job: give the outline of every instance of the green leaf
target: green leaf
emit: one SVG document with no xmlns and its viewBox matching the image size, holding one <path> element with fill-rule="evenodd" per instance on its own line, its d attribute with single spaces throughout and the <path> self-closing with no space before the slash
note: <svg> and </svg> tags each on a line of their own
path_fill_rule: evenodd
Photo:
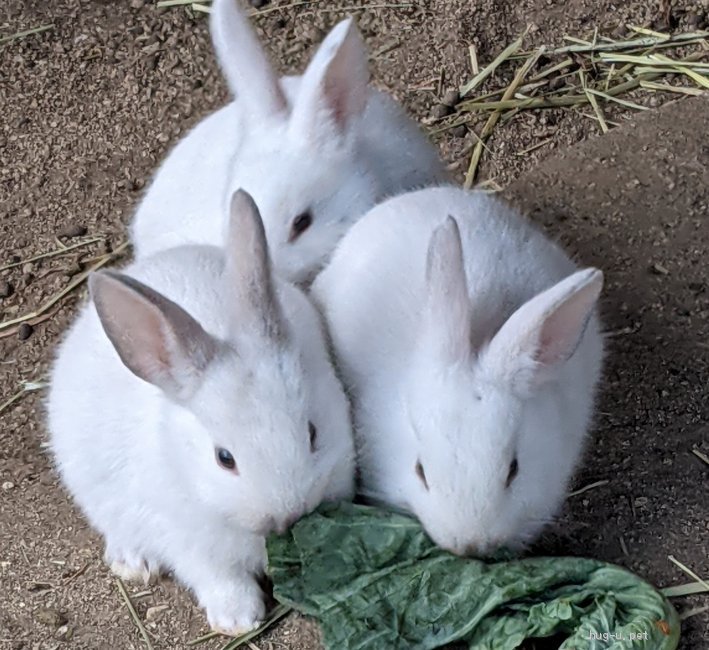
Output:
<svg viewBox="0 0 709 650">
<path fill-rule="evenodd" d="M 432 649 L 453 642 L 465 642 L 473 650 L 514 650 L 526 639 L 561 635 L 567 637 L 560 650 L 675 650 L 679 637 L 679 618 L 665 597 L 647 583 L 620 567 L 585 558 L 535 558 L 488 562 L 454 556 L 436 547 L 413 518 L 374 508 L 349 504 L 330 504 L 303 519 L 284 535 L 268 539 L 269 570 L 277 600 L 321 621 L 325 645 L 331 650 Z"/>
</svg>

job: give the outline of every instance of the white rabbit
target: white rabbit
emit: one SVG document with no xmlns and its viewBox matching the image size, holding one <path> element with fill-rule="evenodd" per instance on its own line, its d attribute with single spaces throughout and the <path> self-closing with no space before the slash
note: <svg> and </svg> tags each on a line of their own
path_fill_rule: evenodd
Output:
<svg viewBox="0 0 709 650">
<path fill-rule="evenodd" d="M 391 98 L 368 87 L 367 55 L 359 33 L 350 18 L 339 23 L 324 40 L 303 76 L 277 78 L 248 20 L 234 0 L 214 0 L 209 24 L 216 54 L 232 93 L 238 98 L 202 121 L 174 148 L 160 168 L 136 213 L 131 234 L 138 258 L 172 246 L 188 243 L 222 244 L 229 198 L 239 186 L 253 195 L 264 222 L 274 267 L 287 279 L 306 284 L 323 265 L 349 225 L 386 196 L 443 181 L 447 178 L 434 147 Z"/>
<path fill-rule="evenodd" d="M 325 313 L 345 386 L 353 399 L 355 428 L 364 495 L 413 512 L 436 543 L 458 554 L 485 554 L 498 547 L 519 548 L 531 541 L 562 505 L 570 476 L 578 461 L 590 422 L 602 361 L 602 342 L 595 308 L 602 286 L 602 272 L 592 268 L 578 271 L 563 251 L 512 210 L 486 194 L 450 188 L 432 188 L 398 196 L 379 205 L 353 226 L 313 285 L 312 297 Z"/>
<path fill-rule="evenodd" d="M 300 290 L 272 277 L 264 232 L 256 207 L 243 191 L 234 196 L 226 251 L 210 246 L 177 247 L 133 264 L 122 273 L 102 272 L 89 278 L 93 303 L 87 304 L 62 344 L 53 370 L 48 405 L 51 444 L 62 479 L 89 520 L 106 537 L 105 559 L 115 573 L 128 579 L 169 570 L 195 593 L 213 628 L 232 635 L 255 627 L 264 615 L 263 595 L 256 580 L 266 564 L 265 534 L 281 530 L 323 501 L 352 497 L 354 477 L 354 452 L 348 403 L 329 361 L 319 314 Z"/>
</svg>

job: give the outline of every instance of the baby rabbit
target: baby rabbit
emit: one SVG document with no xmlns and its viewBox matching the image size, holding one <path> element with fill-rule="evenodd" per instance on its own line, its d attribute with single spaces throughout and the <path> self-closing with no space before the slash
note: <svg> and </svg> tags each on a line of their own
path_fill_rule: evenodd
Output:
<svg viewBox="0 0 709 650">
<path fill-rule="evenodd" d="M 163 163 L 136 213 L 131 233 L 138 258 L 155 251 L 184 243 L 205 243 L 221 245 L 229 196 L 240 186 L 253 195 L 263 218 L 274 266 L 287 280 L 307 284 L 328 258 L 339 239 L 354 221 L 386 196 L 446 180 L 446 175 L 435 149 L 391 97 L 370 88 L 366 49 L 351 17 L 342 21 L 329 33 L 302 76 L 277 78 L 248 20 L 234 0 L 214 0 L 209 24 L 215 51 L 232 93 L 237 99 L 200 122 L 174 149 Z"/>
<path fill-rule="evenodd" d="M 487 554 L 498 547 L 519 548 L 531 541 L 562 505 L 570 476 L 578 462 L 591 417 L 603 355 L 596 305 L 602 286 L 602 272 L 592 268 L 578 270 L 561 249 L 510 209 L 488 195 L 448 187 L 423 190 L 395 197 L 374 208 L 350 230 L 313 286 L 312 295 L 326 315 L 342 375 L 354 401 L 355 426 L 364 495 L 415 513 L 435 543 L 458 554 Z"/>
<path fill-rule="evenodd" d="M 168 570 L 194 591 L 214 630 L 233 635 L 257 626 L 264 615 L 264 600 L 256 579 L 266 566 L 265 534 L 282 530 L 323 501 L 353 496 L 354 452 L 347 400 L 329 362 L 319 315 L 301 291 L 273 276 L 263 228 L 255 204 L 244 191 L 234 195 L 225 251 L 211 246 L 187 246 L 162 252 L 129 266 L 123 273 L 103 272 L 90 276 L 91 303 L 86 305 L 61 346 L 53 370 L 48 406 L 51 445 L 62 479 L 89 520 L 106 537 L 105 559 L 115 573 L 128 579 Z"/>
</svg>

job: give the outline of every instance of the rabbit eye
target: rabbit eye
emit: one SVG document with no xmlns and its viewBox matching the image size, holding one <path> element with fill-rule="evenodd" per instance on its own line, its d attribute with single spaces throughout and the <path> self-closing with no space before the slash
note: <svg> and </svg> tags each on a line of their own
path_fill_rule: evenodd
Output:
<svg viewBox="0 0 709 650">
<path fill-rule="evenodd" d="M 511 484 L 517 475 L 519 468 L 519 464 L 516 456 L 512 461 L 510 465 L 508 475 L 506 481 L 506 487 L 509 488 Z"/>
<path fill-rule="evenodd" d="M 309 211 L 305 211 L 297 216 L 292 222 L 291 231 L 289 239 L 290 243 L 293 241 L 309 228 L 313 220 L 312 213 Z"/>
<path fill-rule="evenodd" d="M 223 448 L 216 448 L 215 453 L 216 459 L 219 465 L 225 469 L 238 473 L 235 460 L 232 454 L 227 450 Z"/>
<path fill-rule="evenodd" d="M 308 425 L 309 435 L 309 439 L 311 452 L 315 452 L 316 448 L 317 436 L 317 430 L 313 423 L 309 421 Z"/>
<path fill-rule="evenodd" d="M 417 461 L 415 467 L 415 471 L 418 477 L 423 484 L 426 490 L 429 490 L 429 487 L 423 467 L 420 461 Z"/>
</svg>

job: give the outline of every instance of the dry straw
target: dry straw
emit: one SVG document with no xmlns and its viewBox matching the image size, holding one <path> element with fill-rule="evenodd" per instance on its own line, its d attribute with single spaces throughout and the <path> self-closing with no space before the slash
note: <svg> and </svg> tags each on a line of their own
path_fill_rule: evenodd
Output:
<svg viewBox="0 0 709 650">
<path fill-rule="evenodd" d="M 461 125 L 476 123 L 480 115 L 490 114 L 477 136 L 465 180 L 466 188 L 475 184 L 486 143 L 498 125 L 505 125 L 521 111 L 563 108 L 573 110 L 590 108 L 593 114 L 580 113 L 594 119 L 603 134 L 618 123 L 605 117 L 612 108 L 616 121 L 620 110 L 631 113 L 648 110 L 642 99 L 650 94 L 662 93 L 660 100 L 679 95 L 698 96 L 709 90 L 709 31 L 698 31 L 672 35 L 628 25 L 630 36 L 624 40 L 602 37 L 596 30 L 590 41 L 568 36 L 563 39 L 570 44 L 555 48 L 542 47 L 530 52 L 521 50 L 529 28 L 484 67 L 479 66 L 477 49 L 470 49 L 473 78 L 459 89 L 461 98 L 454 114 L 438 120 L 430 134 L 436 134 Z M 496 80 L 520 60 L 524 61 L 509 84 L 490 90 Z M 543 54 L 544 69 L 533 72 Z M 473 98 L 471 92 L 482 89 L 486 91 Z M 522 151 L 528 153 L 538 148 L 533 145 Z M 680 52 L 672 56 L 665 54 L 670 49 Z"/>
<path fill-rule="evenodd" d="M 22 39 L 26 37 L 44 32 L 50 30 L 54 28 L 54 24 L 48 24 L 41 26 L 23 31 L 18 32 L 10 35 L 4 36 L 0 36 L 0 44 L 8 43 L 12 41 Z"/>
</svg>

